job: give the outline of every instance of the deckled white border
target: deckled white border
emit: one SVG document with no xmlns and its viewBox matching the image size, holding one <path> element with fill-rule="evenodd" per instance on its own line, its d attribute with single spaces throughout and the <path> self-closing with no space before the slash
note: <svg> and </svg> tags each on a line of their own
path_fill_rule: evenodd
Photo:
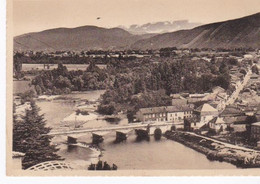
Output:
<svg viewBox="0 0 260 184">
<path fill-rule="evenodd" d="M 81 184 L 90 183 L 115 184 L 119 184 L 123 183 L 127 184 L 138 183 L 159 183 L 170 184 L 174 183 L 183 184 L 189 183 L 190 184 L 204 184 L 208 183 L 215 184 L 223 183 L 238 184 L 243 184 L 247 183 L 254 184 L 260 184 L 260 177 L 40 177 L 42 178 L 34 177 L 6 177 L 6 114 L 5 110 L 6 102 L 6 0 L 0 0 L 0 63 L 1 61 L 0 70 L 0 108 L 1 112 L 0 121 L 0 160 L 0 184 L 9 184 L 13 183 L 24 184 L 34 184 L 59 183 L 66 184 L 77 183 Z"/>
</svg>

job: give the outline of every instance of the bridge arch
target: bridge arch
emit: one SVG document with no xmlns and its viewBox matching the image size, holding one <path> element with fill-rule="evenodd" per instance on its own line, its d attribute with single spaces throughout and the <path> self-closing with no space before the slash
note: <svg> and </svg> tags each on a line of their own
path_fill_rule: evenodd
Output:
<svg viewBox="0 0 260 184">
<path fill-rule="evenodd" d="M 157 127 L 154 131 L 154 136 L 155 140 L 160 140 L 162 136 L 162 130 L 161 129 Z"/>
</svg>

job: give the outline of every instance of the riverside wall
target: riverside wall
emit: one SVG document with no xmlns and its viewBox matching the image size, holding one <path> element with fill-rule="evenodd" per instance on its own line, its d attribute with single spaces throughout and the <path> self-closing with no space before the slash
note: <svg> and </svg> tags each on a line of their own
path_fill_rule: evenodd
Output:
<svg viewBox="0 0 260 184">
<path fill-rule="evenodd" d="M 225 143 L 222 144 L 216 141 L 212 140 L 204 139 L 203 137 L 197 136 L 196 135 L 183 132 L 175 131 L 167 131 L 164 136 L 168 139 L 170 139 L 180 143 L 201 153 L 206 155 L 209 160 L 216 160 L 222 162 L 227 162 L 237 166 L 237 167 L 244 168 L 260 168 L 260 152 L 256 151 L 249 151 L 233 148 L 231 148 L 225 145 Z"/>
</svg>

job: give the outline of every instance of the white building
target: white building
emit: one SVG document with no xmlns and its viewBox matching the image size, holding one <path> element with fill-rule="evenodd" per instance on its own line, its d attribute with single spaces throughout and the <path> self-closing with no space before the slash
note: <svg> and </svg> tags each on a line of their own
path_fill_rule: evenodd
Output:
<svg viewBox="0 0 260 184">
<path fill-rule="evenodd" d="M 196 114 L 197 112 L 200 117 L 200 123 L 203 124 L 207 123 L 215 117 L 219 116 L 218 115 L 218 110 L 213 107 L 210 105 L 206 103 L 202 105 L 195 110 Z"/>
<path fill-rule="evenodd" d="M 24 158 L 25 154 L 20 152 L 17 152 L 13 151 L 12 154 L 12 169 L 17 170 L 21 170 L 22 168 L 22 159 Z"/>
<path fill-rule="evenodd" d="M 177 121 L 183 122 L 184 118 L 188 118 L 192 117 L 193 111 L 190 107 L 186 106 L 179 107 L 175 106 L 168 106 L 167 109 L 167 119 L 168 121 L 179 122 Z"/>
<path fill-rule="evenodd" d="M 212 129 L 216 131 L 218 131 L 222 129 L 223 130 L 225 130 L 227 127 L 227 125 L 223 119 L 224 118 L 218 117 L 213 118 L 211 121 L 210 120 L 208 124 L 210 129 Z"/>
<path fill-rule="evenodd" d="M 183 122 L 184 118 L 187 118 L 192 117 L 193 111 L 193 109 L 187 106 L 164 106 L 160 107 L 142 108 L 136 113 L 136 118 L 140 121 L 144 122 L 147 121 L 153 121 L 178 122 Z"/>
</svg>

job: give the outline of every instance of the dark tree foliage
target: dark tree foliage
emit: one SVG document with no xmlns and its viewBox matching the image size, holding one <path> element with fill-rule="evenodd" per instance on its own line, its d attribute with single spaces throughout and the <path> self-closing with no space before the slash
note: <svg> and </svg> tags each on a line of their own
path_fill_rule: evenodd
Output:
<svg viewBox="0 0 260 184">
<path fill-rule="evenodd" d="M 55 94 L 53 95 L 60 94 L 69 93 L 74 90 L 82 91 L 83 90 L 88 90 L 105 89 L 106 85 L 110 82 L 107 79 L 107 74 L 103 70 L 99 68 L 92 62 L 91 62 L 89 66 L 86 70 L 87 71 L 68 71 L 68 69 L 60 63 L 58 64 L 58 68 L 50 71 L 44 71 L 37 76 L 32 80 L 32 86 L 33 84 L 38 95 L 43 94 L 49 94 L 47 95 Z"/>
<path fill-rule="evenodd" d="M 26 102 L 31 101 L 32 98 L 35 97 L 35 92 L 33 90 L 29 90 L 23 93 L 20 93 L 19 95 L 21 98 L 21 103 L 24 104 Z"/>
<path fill-rule="evenodd" d="M 228 65 L 224 63 L 214 63 L 214 64 L 203 61 L 193 62 L 186 58 L 179 60 L 171 58 L 161 58 L 160 62 L 156 63 L 152 63 L 144 59 L 138 63 L 134 62 L 119 62 L 115 63 L 111 62 L 108 66 L 107 72 L 111 79 L 112 84 L 103 96 L 99 110 L 102 110 L 103 113 L 106 112 L 105 108 L 111 108 L 110 103 L 113 102 L 114 113 L 123 110 L 127 111 L 127 115 L 130 122 L 134 120 L 134 114 L 139 108 L 164 105 L 169 104 L 168 101 L 169 95 L 173 93 L 187 92 L 192 93 L 201 93 L 209 91 L 214 87 L 218 85 L 226 89 L 228 89 L 230 85 L 230 81 Z"/>
<path fill-rule="evenodd" d="M 88 168 L 88 170 L 117 170 L 118 167 L 114 164 L 113 163 L 111 167 L 105 160 L 104 164 L 102 161 L 98 161 L 98 162 L 97 164 L 93 164 L 91 163 Z"/>
<path fill-rule="evenodd" d="M 59 150 L 53 145 L 51 145 L 51 136 L 43 135 L 49 133 L 51 129 L 47 127 L 44 119 L 43 115 L 39 115 L 39 109 L 34 102 L 31 102 L 32 110 L 27 110 L 25 115 L 19 122 L 14 116 L 13 125 L 13 150 L 20 152 L 25 153 L 25 156 L 22 162 L 23 169 L 26 169 L 32 166 L 42 162 L 62 159 L 55 153 Z"/>
<path fill-rule="evenodd" d="M 66 67 L 59 63 L 58 68 L 50 71 L 44 71 L 32 81 L 38 94 L 56 94 L 69 93 L 74 90 L 90 90 L 107 89 L 102 98 L 98 111 L 104 114 L 114 114 L 120 111 L 128 112 L 129 119 L 134 120 L 133 113 L 143 107 L 156 106 L 168 104 L 167 98 L 170 94 L 183 92 L 194 93 L 202 93 L 210 91 L 215 86 L 220 86 L 226 89 L 230 89 L 230 79 L 228 66 L 235 63 L 234 61 L 226 62 L 220 62 L 216 60 L 209 62 L 203 60 L 199 60 L 195 62 L 188 56 L 184 56 L 177 58 L 171 56 L 169 57 L 162 57 L 155 60 L 151 58 L 146 58 L 131 60 L 108 59 L 106 69 L 101 69 L 95 65 L 92 61 L 86 71 L 68 71 Z M 169 52 L 174 53 L 176 48 L 164 48 L 159 52 Z M 160 94 L 158 98 L 157 93 Z"/>
</svg>

